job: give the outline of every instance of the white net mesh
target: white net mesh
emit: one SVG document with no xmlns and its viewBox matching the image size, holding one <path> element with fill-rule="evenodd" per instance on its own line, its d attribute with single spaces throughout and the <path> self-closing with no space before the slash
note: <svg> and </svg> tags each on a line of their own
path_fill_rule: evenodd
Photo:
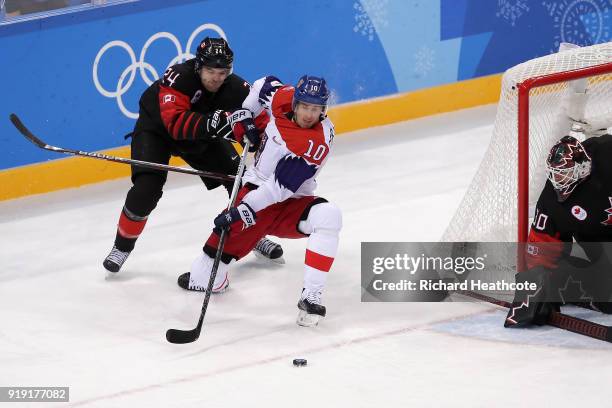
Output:
<svg viewBox="0 0 612 408">
<path fill-rule="evenodd" d="M 518 104 L 518 91 L 516 85 L 530 78 L 608 63 L 612 61 L 612 42 L 599 45 L 569 50 L 525 62 L 510 69 L 503 76 L 501 93 L 492 138 L 484 158 L 465 196 L 443 236 L 442 241 L 464 241 L 517 242 L 517 228 Z M 592 76 L 585 80 L 572 81 L 571 85 L 567 82 L 532 89 L 530 93 L 529 142 L 529 192 L 530 208 L 534 207 L 545 181 L 545 160 L 549 150 L 555 142 L 569 131 L 571 124 L 565 112 L 570 91 L 586 86 L 587 101 L 584 113 L 585 118 L 612 114 L 612 72 L 602 75 Z"/>
</svg>

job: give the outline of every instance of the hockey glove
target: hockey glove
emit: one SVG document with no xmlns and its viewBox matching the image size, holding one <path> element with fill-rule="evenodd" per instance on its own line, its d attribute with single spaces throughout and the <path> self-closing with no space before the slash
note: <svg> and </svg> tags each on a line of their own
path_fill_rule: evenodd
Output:
<svg viewBox="0 0 612 408">
<path fill-rule="evenodd" d="M 244 145 L 244 137 L 246 136 L 251 143 L 251 147 L 250 151 L 254 151 L 258 148 L 260 141 L 259 131 L 256 126 L 253 119 L 252 114 L 248 109 L 240 109 L 235 111 L 227 118 L 232 128 L 235 140 Z"/>
<path fill-rule="evenodd" d="M 206 116 L 206 136 L 214 139 L 215 138 L 219 137 L 230 140 L 233 140 L 233 135 L 232 128 L 228 120 L 228 113 L 222 110 L 216 110 Z"/>
<path fill-rule="evenodd" d="M 225 229 L 229 229 L 230 225 L 237 221 L 241 220 L 244 224 L 243 229 L 248 228 L 252 226 L 256 223 L 256 214 L 248 204 L 244 203 L 240 203 L 237 207 L 232 207 L 227 211 L 225 211 L 219 215 L 214 219 L 214 224 L 216 228 Z"/>
</svg>

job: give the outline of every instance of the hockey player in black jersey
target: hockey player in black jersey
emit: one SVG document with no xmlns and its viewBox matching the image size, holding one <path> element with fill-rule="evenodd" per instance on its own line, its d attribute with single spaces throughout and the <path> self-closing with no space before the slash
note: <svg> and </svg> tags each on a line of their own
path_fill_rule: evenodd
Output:
<svg viewBox="0 0 612 408">
<path fill-rule="evenodd" d="M 231 142 L 235 137 L 227 118 L 227 113 L 241 108 L 243 102 L 250 90 L 249 83 L 232 72 L 233 53 L 225 39 L 207 37 L 201 43 L 194 58 L 168 68 L 161 79 L 154 82 L 142 95 L 139 104 L 139 117 L 132 134 L 131 157 L 138 160 L 168 164 L 171 156 L 179 156 L 195 169 L 231 175 L 236 174 L 239 162 L 238 155 Z M 167 172 L 132 166 L 132 186 L 128 193 L 120 215 L 114 246 L 102 264 L 109 272 L 118 272 L 134 247 L 135 243 L 162 194 L 162 190 L 167 178 Z M 263 237 L 254 251 L 272 260 L 282 261 L 282 247 Z M 218 181 L 202 178 L 207 189 L 213 189 L 223 184 Z M 258 129 L 264 129 L 268 119 L 265 114 L 255 119 Z M 232 184 L 228 183 L 224 185 L 230 192 Z"/>
<path fill-rule="evenodd" d="M 532 324 L 544 324 L 551 311 L 566 303 L 581 303 L 605 313 L 611 313 L 612 275 L 612 136 L 608 134 L 587 139 L 581 143 L 575 136 L 566 136 L 553 146 L 547 159 L 548 180 L 539 198 L 526 249 L 527 271 L 516 274 L 517 281 L 528 281 L 537 283 L 538 290 L 518 292 L 505 320 L 505 327 L 520 327 Z M 570 255 L 575 242 L 585 254 L 581 256 Z M 580 133 L 574 135 L 580 137 Z"/>
</svg>

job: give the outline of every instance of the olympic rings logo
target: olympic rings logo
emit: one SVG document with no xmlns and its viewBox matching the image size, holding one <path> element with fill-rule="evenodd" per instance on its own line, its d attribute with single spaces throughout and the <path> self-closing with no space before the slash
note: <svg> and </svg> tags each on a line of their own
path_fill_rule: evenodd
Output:
<svg viewBox="0 0 612 408">
<path fill-rule="evenodd" d="M 135 79 L 138 70 L 141 77 L 148 86 L 152 84 L 155 80 L 159 79 L 159 74 L 153 66 L 145 61 L 146 54 L 148 49 L 156 40 L 164 38 L 169 40 L 175 45 L 177 52 L 177 56 L 172 59 L 166 68 L 194 57 L 190 51 L 193 43 L 198 35 L 205 30 L 210 30 L 214 31 L 222 38 L 227 39 L 224 31 L 218 26 L 214 24 L 208 23 L 198 27 L 193 31 L 188 40 L 184 52 L 179 41 L 172 33 L 166 32 L 159 32 L 151 36 L 145 43 L 142 49 L 138 61 L 136 58 L 135 52 L 129 44 L 120 40 L 111 41 L 106 44 L 98 51 L 93 64 L 93 81 L 98 91 L 104 96 L 110 98 L 116 98 L 118 107 L 125 116 L 132 119 L 138 119 L 138 113 L 132 112 L 125 107 L 122 97 L 131 87 Z M 98 77 L 98 67 L 101 59 L 107 50 L 116 47 L 124 49 L 127 53 L 132 63 L 124 69 L 118 80 L 115 90 L 107 90 L 101 84 Z M 154 78 L 149 77 L 149 73 Z"/>
</svg>

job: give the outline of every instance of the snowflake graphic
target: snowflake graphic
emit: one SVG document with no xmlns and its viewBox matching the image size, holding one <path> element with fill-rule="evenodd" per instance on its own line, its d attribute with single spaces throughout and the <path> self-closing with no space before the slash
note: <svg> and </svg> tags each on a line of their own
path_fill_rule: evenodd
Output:
<svg viewBox="0 0 612 408">
<path fill-rule="evenodd" d="M 509 21 L 512 26 L 515 26 L 516 21 L 524 14 L 530 10 L 527 5 L 525 0 L 498 0 L 498 11 L 496 14 L 497 17 L 501 17 L 506 20 Z"/>
<path fill-rule="evenodd" d="M 556 52 L 561 42 L 568 42 L 582 46 L 586 46 L 602 42 L 611 36 L 612 18 L 612 9 L 610 8 L 611 0 L 563 0 L 554 2 L 547 1 L 543 1 L 542 5 L 547 9 L 550 16 L 552 18 L 553 26 L 556 32 L 554 40 L 552 52 Z"/>
<path fill-rule="evenodd" d="M 339 104 L 340 99 L 340 95 L 338 93 L 336 89 L 331 89 L 330 92 L 328 99 L 328 106 L 333 106 Z"/>
<path fill-rule="evenodd" d="M 375 26 L 384 27 L 388 26 L 387 11 L 388 0 L 361 0 L 360 2 L 356 2 L 352 5 L 355 11 L 355 24 L 353 28 L 353 31 L 367 37 L 369 41 L 374 41 Z"/>
<path fill-rule="evenodd" d="M 414 55 L 415 62 L 414 66 L 414 70 L 418 75 L 423 77 L 427 75 L 435 66 L 435 51 L 427 46 L 422 46 Z"/>
<path fill-rule="evenodd" d="M 353 87 L 353 97 L 355 97 L 357 99 L 363 98 L 364 90 L 365 92 L 366 88 L 362 83 L 356 82 Z"/>
</svg>

